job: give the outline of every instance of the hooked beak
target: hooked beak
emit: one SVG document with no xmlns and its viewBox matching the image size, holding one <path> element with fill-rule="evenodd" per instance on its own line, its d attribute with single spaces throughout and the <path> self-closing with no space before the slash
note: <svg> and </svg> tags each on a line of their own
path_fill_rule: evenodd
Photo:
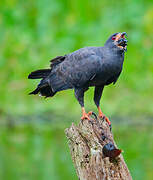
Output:
<svg viewBox="0 0 153 180">
<path fill-rule="evenodd" d="M 126 37 L 124 36 L 128 37 L 127 33 L 125 32 L 124 32 L 120 34 L 122 35 L 120 36 L 123 36 Z"/>
<path fill-rule="evenodd" d="M 124 37 L 128 35 L 127 34 L 126 32 L 121 32 L 123 33 L 118 33 L 115 40 L 117 46 L 121 49 L 126 51 L 127 49 L 127 44 L 128 40 Z"/>
</svg>

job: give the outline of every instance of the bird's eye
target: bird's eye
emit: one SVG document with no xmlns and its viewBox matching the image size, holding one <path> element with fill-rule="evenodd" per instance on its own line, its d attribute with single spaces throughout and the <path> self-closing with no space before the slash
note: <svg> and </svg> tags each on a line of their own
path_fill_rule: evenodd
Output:
<svg viewBox="0 0 153 180">
<path fill-rule="evenodd" d="M 113 36 L 112 38 L 113 42 L 116 38 L 116 36 Z"/>
</svg>

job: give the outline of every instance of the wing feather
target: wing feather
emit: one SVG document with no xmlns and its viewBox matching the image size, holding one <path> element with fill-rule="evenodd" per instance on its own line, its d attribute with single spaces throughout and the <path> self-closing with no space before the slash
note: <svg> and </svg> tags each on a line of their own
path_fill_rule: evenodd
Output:
<svg viewBox="0 0 153 180">
<path fill-rule="evenodd" d="M 65 61 L 58 67 L 57 72 L 63 79 L 66 82 L 70 84 L 74 87 L 80 87 L 86 85 L 92 78 L 96 76 L 96 74 L 100 71 L 101 63 L 101 57 L 98 56 L 93 53 L 89 53 L 88 55 L 82 56 L 81 55 L 77 56 L 78 55 L 67 57 L 70 58 Z M 78 58 L 79 57 L 81 58 Z"/>
</svg>

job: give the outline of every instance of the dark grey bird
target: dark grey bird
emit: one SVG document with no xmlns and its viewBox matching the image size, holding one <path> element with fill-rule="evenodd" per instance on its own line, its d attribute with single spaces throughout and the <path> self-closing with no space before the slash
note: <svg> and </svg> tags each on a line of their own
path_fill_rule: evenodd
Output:
<svg viewBox="0 0 153 180">
<path fill-rule="evenodd" d="M 86 113 L 84 106 L 84 94 L 91 86 L 95 86 L 94 97 L 94 101 L 98 109 L 99 117 L 105 118 L 110 126 L 110 121 L 102 112 L 100 106 L 100 101 L 104 87 L 109 84 L 114 83 L 115 84 L 122 70 L 123 63 L 124 59 L 124 54 L 127 48 L 127 41 L 125 36 L 128 35 L 124 32 L 122 33 L 116 33 L 110 36 L 108 40 L 105 43 L 103 47 L 88 47 L 82 48 L 69 54 L 62 56 L 58 56 L 51 60 L 51 64 L 49 69 L 41 69 L 30 73 L 28 77 L 30 79 L 41 79 L 41 80 L 36 89 L 29 94 L 39 94 L 46 97 L 52 97 L 58 92 L 64 90 L 70 89 L 74 89 L 76 99 L 77 99 L 81 106 L 82 110 L 82 115 L 81 119 L 89 119 L 89 114 L 90 116 L 92 112 Z"/>
</svg>

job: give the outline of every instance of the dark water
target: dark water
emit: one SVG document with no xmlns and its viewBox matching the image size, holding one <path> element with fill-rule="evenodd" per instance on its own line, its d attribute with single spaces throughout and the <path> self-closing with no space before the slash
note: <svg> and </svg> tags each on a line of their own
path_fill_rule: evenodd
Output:
<svg viewBox="0 0 153 180">
<path fill-rule="evenodd" d="M 0 136 L 0 179 L 11 180 L 34 179 L 47 180 L 49 179 L 54 180 L 73 179 L 77 179 L 74 167 L 73 167 L 71 159 L 67 141 L 64 133 L 64 129 L 70 126 L 72 122 L 72 118 L 75 123 L 78 122 L 76 118 L 64 117 L 59 117 L 55 115 L 46 114 L 46 116 L 41 115 L 25 116 L 11 117 L 13 116 L 7 116 L 1 119 Z M 153 135 L 153 126 L 151 118 L 146 118 L 142 120 L 142 118 L 116 117 L 112 118 L 113 130 L 115 140 L 119 147 L 124 151 L 123 155 L 133 177 L 133 179 L 142 180 L 146 179 L 149 180 L 153 179 L 153 141 L 152 143 Z"/>
</svg>

